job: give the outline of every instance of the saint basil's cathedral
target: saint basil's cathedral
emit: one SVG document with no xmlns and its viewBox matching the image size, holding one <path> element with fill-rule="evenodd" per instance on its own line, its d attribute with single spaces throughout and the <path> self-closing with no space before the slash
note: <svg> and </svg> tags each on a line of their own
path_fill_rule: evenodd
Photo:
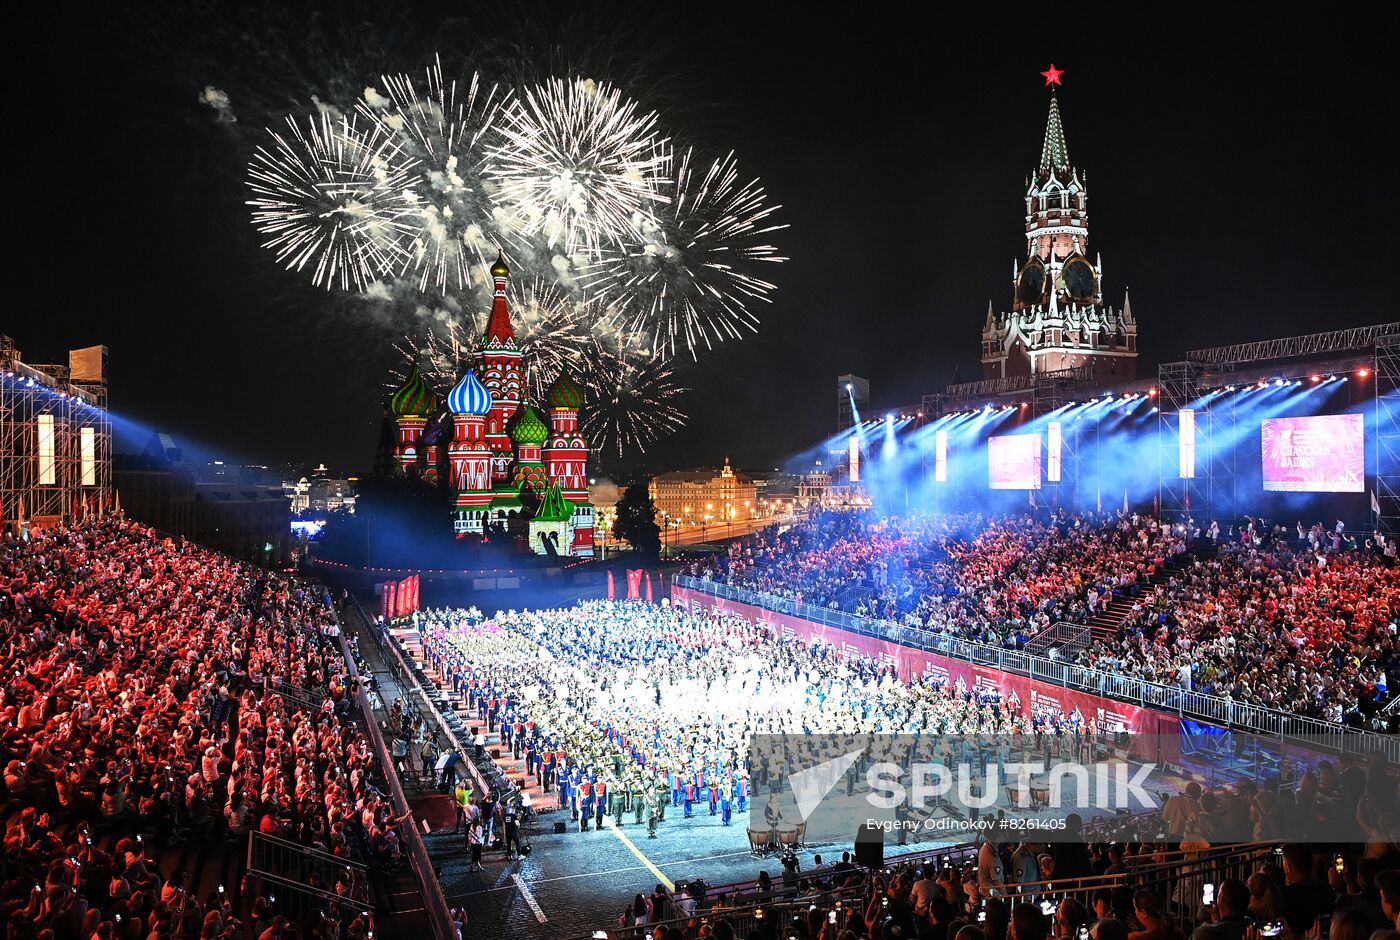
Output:
<svg viewBox="0 0 1400 940">
<path fill-rule="evenodd" d="M 583 393 L 565 371 L 556 378 L 539 404 L 525 402 L 525 363 L 515 337 L 507 306 L 506 283 L 511 271 L 500 256 L 490 269 L 494 291 L 491 313 L 473 366 L 447 394 L 445 415 L 438 398 L 416 366 L 388 402 L 395 433 L 393 456 L 398 472 L 435 484 L 444 477 L 452 494 L 452 526 L 459 537 L 500 532 L 527 536 L 530 550 L 537 554 L 593 556 L 593 510 L 589 502 L 586 466 L 589 453 L 578 426 Z"/>
</svg>

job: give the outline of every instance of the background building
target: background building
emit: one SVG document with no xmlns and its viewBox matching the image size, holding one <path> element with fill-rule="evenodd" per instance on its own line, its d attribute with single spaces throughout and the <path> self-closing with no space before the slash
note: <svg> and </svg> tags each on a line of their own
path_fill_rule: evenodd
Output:
<svg viewBox="0 0 1400 940">
<path fill-rule="evenodd" d="M 394 460 L 378 459 L 378 467 L 394 466 L 397 474 L 432 484 L 444 477 L 452 494 L 452 529 L 459 537 L 505 533 L 524 540 L 536 554 L 588 557 L 593 554 L 594 511 L 588 488 L 587 465 L 589 451 L 579 426 L 584 394 L 566 372 L 559 372 L 539 402 L 526 402 L 528 367 L 515 335 L 506 294 L 510 269 L 501 256 L 489 269 L 494 283 L 492 307 L 472 366 L 460 376 L 443 403 L 416 366 L 388 402 L 394 428 Z"/>
<path fill-rule="evenodd" d="M 186 461 L 183 450 L 168 433 L 155 432 L 140 455 L 117 455 L 114 471 L 115 488 L 122 510 L 131 518 L 171 535 L 178 535 L 247 561 L 269 566 L 283 564 L 289 559 L 292 542 L 290 505 L 283 484 L 270 479 L 268 468 L 216 462 L 195 466 Z"/>
<path fill-rule="evenodd" d="M 310 476 L 302 476 L 294 482 L 283 482 L 283 488 L 293 515 L 305 513 L 326 513 L 342 511 L 354 512 L 356 500 L 355 488 L 356 478 L 342 478 L 330 477 L 328 468 L 322 464 L 313 470 Z"/>
<path fill-rule="evenodd" d="M 649 485 L 650 494 L 658 512 L 658 522 L 664 526 L 675 520 L 680 520 L 680 528 L 700 527 L 706 529 L 718 525 L 744 523 L 756 518 L 761 513 L 757 488 L 750 477 L 735 472 L 727 459 L 720 470 L 706 469 L 675 471 L 658 475 Z"/>
</svg>

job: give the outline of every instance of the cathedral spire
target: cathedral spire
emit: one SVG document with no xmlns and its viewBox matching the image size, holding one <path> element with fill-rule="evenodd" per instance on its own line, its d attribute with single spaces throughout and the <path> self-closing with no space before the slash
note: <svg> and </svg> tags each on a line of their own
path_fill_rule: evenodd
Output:
<svg viewBox="0 0 1400 940">
<path fill-rule="evenodd" d="M 494 281 L 493 302 L 491 312 L 483 339 L 486 346 L 504 347 L 508 344 L 514 348 L 515 340 L 513 330 L 508 311 L 506 296 L 506 282 L 511 270 L 506 264 L 502 255 L 498 254 L 498 259 L 491 267 L 490 272 Z"/>
<path fill-rule="evenodd" d="M 1047 126 L 1040 165 L 1041 171 L 1050 170 L 1061 172 L 1069 172 L 1070 163 L 1061 119 L 1056 96 L 1052 93 Z"/>
</svg>

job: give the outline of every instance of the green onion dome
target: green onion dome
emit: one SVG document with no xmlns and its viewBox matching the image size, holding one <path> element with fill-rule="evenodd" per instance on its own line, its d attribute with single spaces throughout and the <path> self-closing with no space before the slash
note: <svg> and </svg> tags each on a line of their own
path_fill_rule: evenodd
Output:
<svg viewBox="0 0 1400 940">
<path fill-rule="evenodd" d="M 404 385 L 394 393 L 390 400 L 390 408 L 396 418 L 428 416 L 437 410 L 437 397 L 428 385 L 417 366 L 414 366 Z"/>
<path fill-rule="evenodd" d="M 540 446 L 549 438 L 549 430 L 531 406 L 527 404 L 519 414 L 510 432 L 511 440 L 518 446 Z"/>
</svg>

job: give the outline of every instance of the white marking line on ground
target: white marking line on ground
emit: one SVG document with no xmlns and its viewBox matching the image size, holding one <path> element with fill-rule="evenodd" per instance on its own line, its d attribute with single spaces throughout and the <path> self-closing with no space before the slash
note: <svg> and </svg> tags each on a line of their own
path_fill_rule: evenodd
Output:
<svg viewBox="0 0 1400 940">
<path fill-rule="evenodd" d="M 634 865 L 606 870 L 579 872 L 573 874 L 534 879 L 530 882 L 537 886 L 543 884 L 583 878 L 592 878 L 621 873 L 647 870 L 644 866 Z M 731 852 L 707 856 L 687 856 L 654 863 L 662 867 L 681 865 L 691 866 L 697 863 L 714 860 L 738 857 L 753 857 L 750 851 Z M 449 895 L 449 899 L 462 899 L 488 893 L 509 889 L 511 885 L 499 885 L 479 890 Z"/>
<path fill-rule="evenodd" d="M 546 922 L 546 916 L 534 896 L 521 878 L 517 872 L 511 875 L 512 880 L 518 888 L 523 898 L 534 914 L 538 922 L 542 924 Z"/>
</svg>

